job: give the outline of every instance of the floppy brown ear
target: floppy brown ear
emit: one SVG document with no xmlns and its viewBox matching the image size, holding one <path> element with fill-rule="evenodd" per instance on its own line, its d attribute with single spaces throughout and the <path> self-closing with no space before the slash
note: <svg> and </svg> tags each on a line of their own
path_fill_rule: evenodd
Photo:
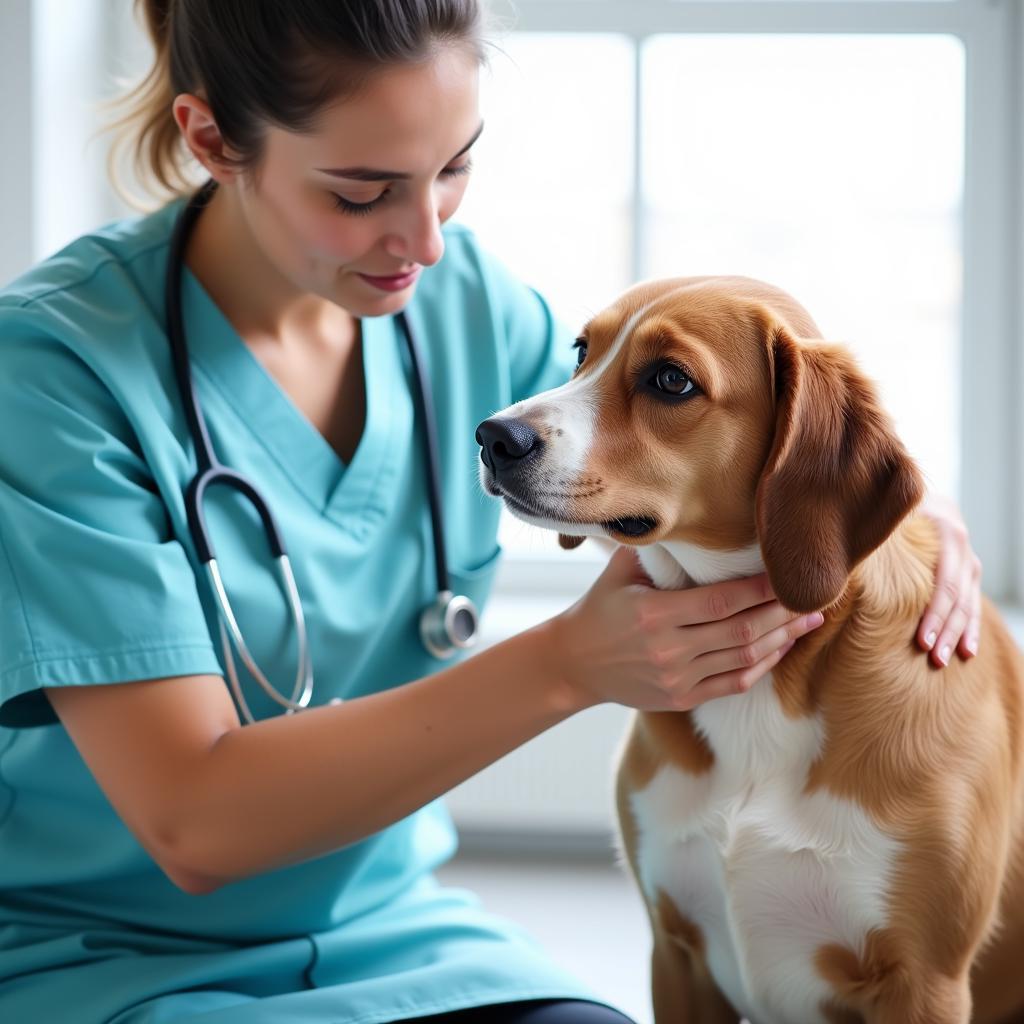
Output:
<svg viewBox="0 0 1024 1024">
<path fill-rule="evenodd" d="M 897 436 L 889 418 L 878 402 L 874 387 L 843 348 L 818 343 L 799 344 L 785 327 L 777 327 L 769 337 L 769 360 L 772 367 L 776 401 L 776 434 L 757 489 L 756 507 L 758 535 L 767 572 L 780 602 L 794 612 L 822 609 L 839 597 L 854 566 L 882 543 L 923 496 L 922 476 Z"/>
<path fill-rule="evenodd" d="M 563 549 L 570 550 L 576 548 L 586 540 L 586 536 L 572 536 L 558 533 L 558 543 Z"/>
</svg>

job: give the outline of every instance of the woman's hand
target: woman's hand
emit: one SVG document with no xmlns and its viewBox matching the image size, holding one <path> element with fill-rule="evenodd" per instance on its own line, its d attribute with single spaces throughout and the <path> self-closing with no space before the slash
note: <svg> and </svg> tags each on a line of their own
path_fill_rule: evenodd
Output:
<svg viewBox="0 0 1024 1024">
<path fill-rule="evenodd" d="M 933 596 L 920 621 L 916 638 L 922 649 L 930 651 L 933 663 L 940 666 L 948 664 L 954 650 L 964 659 L 974 656 L 978 649 L 981 613 L 981 563 L 971 547 L 966 527 L 955 504 L 949 498 L 927 494 L 919 510 L 931 519 L 937 528 L 941 542 Z"/>
<path fill-rule="evenodd" d="M 613 554 L 606 569 L 577 603 L 552 620 L 551 648 L 559 676 L 569 687 L 575 703 L 582 707 L 610 701 L 648 711 L 687 710 L 716 697 L 744 692 L 776 665 L 797 639 L 822 623 L 821 613 L 794 615 L 775 600 L 765 575 L 678 591 L 657 591 L 642 570 L 632 548 L 624 545 Z"/>
</svg>

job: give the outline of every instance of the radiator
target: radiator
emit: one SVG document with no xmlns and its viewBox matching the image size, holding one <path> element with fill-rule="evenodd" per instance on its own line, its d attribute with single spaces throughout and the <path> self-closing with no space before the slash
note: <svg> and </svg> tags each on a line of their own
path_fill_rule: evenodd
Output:
<svg viewBox="0 0 1024 1024">
<path fill-rule="evenodd" d="M 517 835 L 545 846 L 573 846 L 593 843 L 606 849 L 613 829 L 613 760 L 625 731 L 630 712 L 618 706 L 606 705 L 590 709 L 566 720 L 522 746 L 453 790 L 447 802 L 463 836 L 478 843 L 510 841 Z"/>
</svg>

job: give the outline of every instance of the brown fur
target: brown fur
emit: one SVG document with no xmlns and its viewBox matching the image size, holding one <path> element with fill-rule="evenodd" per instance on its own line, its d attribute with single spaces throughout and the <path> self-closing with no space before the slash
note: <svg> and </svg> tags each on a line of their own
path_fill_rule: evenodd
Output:
<svg viewBox="0 0 1024 1024">
<path fill-rule="evenodd" d="M 1011 1024 L 1024 1021 L 1024 663 L 992 605 L 985 604 L 979 656 L 937 670 L 912 646 L 915 629 L 933 587 L 938 545 L 929 521 L 910 514 L 922 494 L 920 477 L 866 380 L 845 349 L 822 342 L 810 317 L 789 296 L 754 281 L 702 278 L 641 285 L 586 326 L 589 353 L 580 375 L 601 358 L 632 313 L 654 302 L 599 383 L 597 445 L 587 464 L 587 487 L 574 491 L 573 514 L 585 523 L 641 514 L 657 515 L 658 530 L 638 543 L 680 539 L 709 549 L 739 549 L 758 539 L 774 589 L 788 608 L 825 610 L 826 624 L 802 640 L 774 671 L 772 684 L 788 716 L 820 715 L 828 742 L 807 776 L 806 787 L 857 802 L 877 825 L 902 842 L 906 852 L 890 885 L 889 927 L 869 933 L 864 955 L 834 944 L 819 948 L 815 967 L 835 992 L 822 1014 L 838 1024 Z M 649 910 L 654 941 L 652 983 L 657 1024 L 738 1020 L 708 975 L 700 932 L 663 894 Z M 624 848 L 635 872 L 636 829 L 628 802 L 667 762 L 695 775 L 712 770 L 714 755 L 685 714 L 637 715 L 618 770 L 618 805 Z M 699 400 L 676 404 L 645 401 L 633 388 L 642 368 L 663 357 L 683 366 L 705 393 Z"/>
</svg>

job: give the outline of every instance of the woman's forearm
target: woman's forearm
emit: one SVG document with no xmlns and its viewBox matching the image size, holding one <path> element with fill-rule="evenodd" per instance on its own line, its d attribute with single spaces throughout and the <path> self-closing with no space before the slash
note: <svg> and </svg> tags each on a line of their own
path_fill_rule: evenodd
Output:
<svg viewBox="0 0 1024 1024">
<path fill-rule="evenodd" d="M 410 814 L 518 746 L 574 713 L 582 707 L 556 676 L 546 654 L 551 648 L 550 625 L 545 623 L 432 676 L 370 696 L 285 717 L 266 720 L 225 733 L 197 763 L 191 779 L 181 781 L 191 796 L 181 804 L 183 819 L 168 839 L 164 861 L 174 866 L 168 873 L 195 891 L 327 853 L 357 841 Z"/>
</svg>

